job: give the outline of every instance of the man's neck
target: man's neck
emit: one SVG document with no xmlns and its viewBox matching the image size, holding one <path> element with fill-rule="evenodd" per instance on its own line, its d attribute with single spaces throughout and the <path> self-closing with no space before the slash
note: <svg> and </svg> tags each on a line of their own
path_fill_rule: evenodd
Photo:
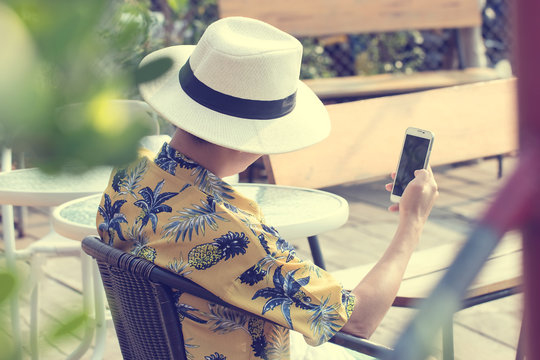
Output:
<svg viewBox="0 0 540 360">
<path fill-rule="evenodd" d="M 234 175 L 244 170 L 256 160 L 260 155 L 245 153 L 227 148 L 211 143 L 205 141 L 201 141 L 192 135 L 178 128 L 170 143 L 171 147 L 195 161 L 200 165 L 210 171 L 217 176 L 221 178 Z"/>
</svg>

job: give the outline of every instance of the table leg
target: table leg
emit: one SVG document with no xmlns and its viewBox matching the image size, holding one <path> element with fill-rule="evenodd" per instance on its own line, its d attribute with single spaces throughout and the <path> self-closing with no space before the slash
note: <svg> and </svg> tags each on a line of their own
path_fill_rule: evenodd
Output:
<svg viewBox="0 0 540 360">
<path fill-rule="evenodd" d="M 308 237 L 308 240 L 314 264 L 318 266 L 323 269 L 326 269 L 323 257 L 317 235 Z"/>
<path fill-rule="evenodd" d="M 28 208 L 26 207 L 18 206 L 13 210 L 16 212 L 17 216 L 16 229 L 17 227 L 17 235 L 20 239 L 21 238 L 25 235 L 24 228 L 26 224 L 26 220 L 28 216 Z"/>
</svg>

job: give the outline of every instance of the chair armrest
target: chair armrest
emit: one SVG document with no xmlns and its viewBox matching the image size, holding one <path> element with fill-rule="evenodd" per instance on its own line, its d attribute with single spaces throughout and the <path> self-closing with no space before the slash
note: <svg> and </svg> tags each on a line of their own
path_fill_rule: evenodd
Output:
<svg viewBox="0 0 540 360">
<path fill-rule="evenodd" d="M 185 292 L 211 302 L 224 306 L 233 307 L 233 306 L 229 304 L 211 292 L 192 281 L 186 278 L 156 266 L 150 271 L 149 279 L 152 281 L 163 284 L 180 291 Z"/>
<path fill-rule="evenodd" d="M 380 344 L 375 343 L 366 339 L 360 338 L 340 331 L 332 338 L 328 341 L 333 343 L 358 352 L 377 358 L 383 358 L 389 355 L 392 351 L 394 350 L 390 348 Z"/>
</svg>

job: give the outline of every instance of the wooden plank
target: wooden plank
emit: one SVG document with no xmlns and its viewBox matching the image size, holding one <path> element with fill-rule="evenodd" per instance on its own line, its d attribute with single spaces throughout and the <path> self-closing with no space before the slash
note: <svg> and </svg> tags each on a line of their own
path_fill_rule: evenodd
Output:
<svg viewBox="0 0 540 360">
<path fill-rule="evenodd" d="M 413 306 L 416 301 L 426 297 L 444 274 L 460 248 L 460 244 L 448 244 L 425 250 L 416 251 L 412 256 L 406 271 L 395 302 L 395 306 Z M 520 236 L 516 233 L 509 233 L 491 255 L 469 289 L 466 298 L 470 298 L 521 285 L 522 281 L 521 275 L 522 269 L 521 263 L 522 257 Z M 352 289 L 367 274 L 374 264 L 373 263 L 334 272 L 333 275 L 342 283 L 345 288 Z"/>
<path fill-rule="evenodd" d="M 326 106 L 332 122 L 332 129 L 328 138 L 310 147 L 291 153 L 266 156 L 264 160 L 269 177 L 269 182 L 284 185 L 318 188 L 347 183 L 370 180 L 386 175 L 395 170 L 406 127 L 412 126 L 431 130 L 436 134 L 430 164 L 439 165 L 510 152 L 517 149 L 517 122 L 515 86 L 515 79 L 506 79 L 402 95 L 357 101 Z"/>
<path fill-rule="evenodd" d="M 383 0 L 339 0 L 335 1 L 319 0 L 275 0 L 271 1 L 259 0 L 219 0 L 220 17 L 245 16 L 262 20 L 296 36 L 314 36 L 332 34 L 376 32 L 412 29 L 426 29 L 480 26 L 481 22 L 478 0 L 415 0 L 405 1 Z"/>
<path fill-rule="evenodd" d="M 521 251 L 518 251 L 492 258 L 486 261 L 483 268 L 476 278 L 466 294 L 466 298 L 471 298 L 496 292 L 502 290 L 522 285 L 522 268 L 521 263 L 522 255 Z M 407 279 L 403 281 L 394 305 L 408 307 L 413 305 L 419 300 L 427 297 L 444 274 L 446 269 L 444 268 L 437 271 L 420 276 Z"/>
<path fill-rule="evenodd" d="M 323 100 L 339 98 L 370 97 L 400 94 L 416 91 L 426 90 L 444 87 L 454 86 L 498 79 L 499 75 L 493 69 L 485 68 L 468 68 L 470 69 L 458 70 L 426 71 L 408 74 L 383 74 L 364 76 L 354 76 L 325 78 L 307 79 L 303 81 Z"/>
</svg>

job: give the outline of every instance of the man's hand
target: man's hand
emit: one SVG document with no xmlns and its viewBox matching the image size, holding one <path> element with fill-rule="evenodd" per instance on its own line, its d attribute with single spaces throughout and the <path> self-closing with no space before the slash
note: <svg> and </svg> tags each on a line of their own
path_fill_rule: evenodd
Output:
<svg viewBox="0 0 540 360">
<path fill-rule="evenodd" d="M 423 169 L 415 171 L 415 177 L 406 187 L 399 204 L 393 204 L 387 210 L 394 212 L 400 212 L 400 221 L 420 221 L 423 225 L 430 213 L 434 203 L 439 193 L 431 168 L 429 167 L 425 170 Z M 385 185 L 386 190 L 391 192 L 393 184 L 391 183 Z M 395 172 L 390 175 L 395 179 Z"/>
</svg>

